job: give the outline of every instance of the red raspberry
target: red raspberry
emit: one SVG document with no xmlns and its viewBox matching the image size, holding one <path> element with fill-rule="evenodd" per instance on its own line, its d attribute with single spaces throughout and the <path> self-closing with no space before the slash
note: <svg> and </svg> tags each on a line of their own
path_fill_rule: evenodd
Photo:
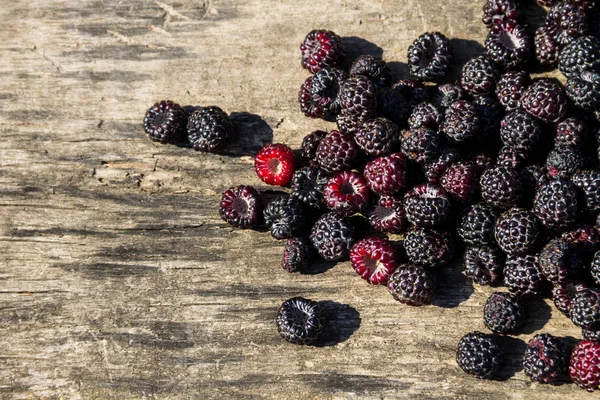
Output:
<svg viewBox="0 0 600 400">
<path fill-rule="evenodd" d="M 585 340 L 578 343 L 573 350 L 569 368 L 569 374 L 574 383 L 591 392 L 600 387 L 600 343 L 598 342 Z"/>
<path fill-rule="evenodd" d="M 389 240 L 377 237 L 367 237 L 356 243 L 352 248 L 350 254 L 353 269 L 363 278 L 373 285 L 386 284 L 389 278 L 398 265 L 398 261 L 396 248 Z"/>
<path fill-rule="evenodd" d="M 255 157 L 255 170 L 259 178 L 264 182 L 270 185 L 286 186 L 291 180 L 295 170 L 295 161 L 293 151 L 287 146 L 283 144 L 268 144 L 259 151 Z"/>
<path fill-rule="evenodd" d="M 360 174 L 354 171 L 343 171 L 331 177 L 328 184 L 325 188 L 324 193 L 324 199 L 327 207 L 342 216 L 348 216 L 358 212 L 364 211 L 368 205 L 371 197 L 371 192 L 364 177 Z"/>
<path fill-rule="evenodd" d="M 364 174 L 368 185 L 375 193 L 385 195 L 391 195 L 403 189 L 407 182 L 407 157 L 400 153 L 395 153 L 388 156 L 380 157 L 365 164 Z"/>
</svg>

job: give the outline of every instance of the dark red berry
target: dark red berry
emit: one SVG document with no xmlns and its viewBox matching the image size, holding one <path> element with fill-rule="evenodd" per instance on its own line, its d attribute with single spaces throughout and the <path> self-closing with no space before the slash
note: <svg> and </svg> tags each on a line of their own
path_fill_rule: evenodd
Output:
<svg viewBox="0 0 600 400">
<path fill-rule="evenodd" d="M 569 370 L 569 374 L 574 383 L 590 392 L 600 388 L 600 342 L 584 340 L 578 343 L 573 350 L 571 356 Z"/>
<path fill-rule="evenodd" d="M 262 221 L 262 202 L 259 193 L 253 187 L 245 185 L 238 185 L 240 186 L 230 188 L 223 193 L 220 203 L 219 212 L 221 218 L 229 224 L 235 227 L 246 228 L 251 228 L 256 226 Z"/>
<path fill-rule="evenodd" d="M 316 73 L 321 69 L 327 67 L 337 67 L 341 61 L 345 58 L 345 50 L 341 38 L 332 31 L 322 30 L 312 30 L 305 38 L 300 47 L 302 54 L 302 67 L 309 70 L 312 73 Z"/>
<path fill-rule="evenodd" d="M 453 164 L 447 168 L 441 179 L 440 183 L 447 193 L 454 199 L 465 203 L 470 201 L 475 194 L 478 187 L 478 180 L 479 176 L 477 167 L 473 162 L 467 161 L 462 161 Z"/>
<path fill-rule="evenodd" d="M 146 111 L 143 123 L 144 129 L 153 141 L 157 141 L 161 143 L 175 143 L 184 136 L 186 123 L 186 113 L 180 105 L 169 100 L 164 100 L 156 103 Z"/>
<path fill-rule="evenodd" d="M 364 172 L 364 176 L 370 189 L 374 192 L 383 195 L 391 195 L 400 191 L 406 186 L 408 176 L 407 163 L 407 157 L 400 153 L 395 153 L 388 156 L 380 157 L 365 164 Z"/>
<path fill-rule="evenodd" d="M 321 169 L 328 173 L 334 173 L 351 168 L 359 158 L 359 150 L 354 140 L 349 134 L 333 130 L 320 141 L 316 151 L 316 159 Z"/>
<path fill-rule="evenodd" d="M 359 212 L 363 212 L 369 204 L 371 196 L 371 192 L 364 177 L 356 171 L 343 171 L 332 176 L 329 181 L 324 190 L 323 196 L 325 204 L 329 209 L 342 216 L 348 216 Z"/>
<path fill-rule="evenodd" d="M 542 78 L 535 81 L 526 89 L 521 98 L 521 106 L 524 111 L 546 122 L 558 122 L 563 119 L 567 111 L 567 97 L 563 88 L 557 80 L 548 78 Z"/>
<path fill-rule="evenodd" d="M 374 202 L 367 210 L 366 214 L 369 224 L 374 228 L 383 233 L 392 233 L 397 234 L 403 232 L 408 227 L 408 223 L 404 209 L 402 198 L 395 196 L 381 196 L 378 201 Z"/>
<path fill-rule="evenodd" d="M 298 237 L 294 238 L 290 238 L 286 243 L 282 259 L 282 268 L 289 272 L 297 272 L 306 269 L 308 263 L 312 258 L 314 254 L 314 248 L 308 239 L 304 237 Z"/>
<path fill-rule="evenodd" d="M 364 279 L 371 284 L 378 285 L 387 283 L 389 278 L 398 265 L 398 260 L 397 251 L 395 247 L 389 240 L 377 237 L 367 237 L 357 242 L 352 248 L 350 252 L 350 259 L 354 270 Z"/>
</svg>

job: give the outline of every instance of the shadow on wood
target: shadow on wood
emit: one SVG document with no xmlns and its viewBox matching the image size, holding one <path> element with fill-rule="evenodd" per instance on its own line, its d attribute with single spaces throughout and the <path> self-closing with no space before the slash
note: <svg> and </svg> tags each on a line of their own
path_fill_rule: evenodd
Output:
<svg viewBox="0 0 600 400">
<path fill-rule="evenodd" d="M 360 326 L 361 320 L 359 312 L 353 307 L 348 305 L 339 303 L 334 301 L 327 300 L 318 302 L 325 312 L 327 319 L 324 328 L 324 336 L 314 345 L 318 347 L 334 346 L 349 339 L 349 338 Z"/>
</svg>

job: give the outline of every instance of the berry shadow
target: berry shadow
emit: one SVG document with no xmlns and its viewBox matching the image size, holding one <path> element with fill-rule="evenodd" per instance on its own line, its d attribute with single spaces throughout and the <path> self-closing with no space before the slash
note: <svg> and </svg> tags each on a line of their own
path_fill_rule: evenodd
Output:
<svg viewBox="0 0 600 400">
<path fill-rule="evenodd" d="M 550 319 L 552 315 L 552 308 L 540 297 L 536 296 L 526 301 L 526 318 L 518 332 L 525 334 L 531 334 L 542 329 Z"/>
<path fill-rule="evenodd" d="M 412 78 L 410 76 L 408 64 L 396 61 L 391 61 L 386 63 L 390 70 L 393 78 L 393 82 L 397 82 L 399 80 L 408 79 Z"/>
<path fill-rule="evenodd" d="M 334 267 L 337 263 L 337 261 L 327 261 L 323 259 L 316 254 L 313 259 L 309 262 L 309 266 L 299 272 L 303 275 L 315 275 L 323 273 Z"/>
<path fill-rule="evenodd" d="M 342 304 L 334 301 L 327 300 L 318 302 L 326 313 L 326 319 L 323 336 L 314 344 L 317 347 L 323 347 L 334 346 L 349 339 L 352 334 L 360 327 L 361 321 L 359 312 L 353 307 L 346 304 Z"/>
<path fill-rule="evenodd" d="M 342 41 L 346 50 L 346 56 L 342 66 L 347 72 L 349 68 L 353 61 L 361 55 L 371 55 L 379 57 L 382 57 L 383 53 L 383 49 L 375 44 L 362 38 L 354 36 L 347 37 L 342 37 Z"/>
<path fill-rule="evenodd" d="M 523 340 L 508 336 L 497 336 L 499 345 L 500 345 L 504 353 L 504 364 L 500 372 L 496 375 L 494 380 L 501 381 L 506 381 L 513 377 L 517 373 L 522 370 L 522 358 L 528 345 Z"/>
<path fill-rule="evenodd" d="M 453 47 L 453 53 L 454 59 L 451 67 L 446 77 L 445 81 L 452 82 L 459 81 L 462 73 L 462 69 L 465 63 L 471 59 L 480 56 L 484 54 L 485 50 L 482 44 L 477 41 L 457 38 L 454 38 L 450 40 Z"/>
<path fill-rule="evenodd" d="M 236 156 L 253 156 L 265 145 L 272 142 L 273 138 L 273 130 L 263 118 L 258 115 L 247 112 L 231 112 L 230 119 L 236 129 L 237 135 L 229 147 L 226 154 Z"/>
<path fill-rule="evenodd" d="M 435 271 L 436 281 L 435 298 L 433 302 L 433 305 L 443 308 L 453 308 L 458 306 L 470 298 L 474 291 L 473 284 L 471 280 L 461 273 L 460 268 L 454 267 L 448 267 Z"/>
</svg>

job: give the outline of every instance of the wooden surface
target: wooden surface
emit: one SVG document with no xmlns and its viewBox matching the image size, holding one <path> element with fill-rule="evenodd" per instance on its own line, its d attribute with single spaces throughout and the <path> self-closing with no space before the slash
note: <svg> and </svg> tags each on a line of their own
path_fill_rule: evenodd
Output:
<svg viewBox="0 0 600 400">
<path fill-rule="evenodd" d="M 0 111 L 0 398 L 89 399 L 167 398 L 172 399 L 342 399 L 425 398 L 538 399 L 591 398 L 572 384 L 550 386 L 531 383 L 518 366 L 524 343 L 537 331 L 579 338 L 579 331 L 546 301 L 533 302 L 525 333 L 508 339 L 509 364 L 499 381 L 480 381 L 461 373 L 454 360 L 456 341 L 468 331 L 483 330 L 482 305 L 492 289 L 473 286 L 455 267 L 444 270 L 436 304 L 416 309 L 396 303 L 384 288 L 369 286 L 352 271 L 348 262 L 315 265 L 308 274 L 288 274 L 280 268 L 282 245 L 263 232 L 230 229 L 218 218 L 217 205 L 224 188 L 243 183 L 266 189 L 254 175 L 251 156 L 266 142 L 283 142 L 297 148 L 303 136 L 313 130 L 334 128 L 332 123 L 305 118 L 299 110 L 296 92 L 308 73 L 300 68 L 298 45 L 311 28 L 331 28 L 343 37 L 352 58 L 364 52 L 384 56 L 397 78 L 406 77 L 406 51 L 412 40 L 425 31 L 438 30 L 453 38 L 459 64 L 479 53 L 486 31 L 480 21 L 482 1 L 451 0 L 328 1 L 314 8 L 312 0 L 281 1 L 13 0 L 0 4 L 1 26 Z M 144 112 L 153 102 L 167 97 L 185 105 L 218 105 L 230 113 L 241 135 L 227 155 L 200 154 L 188 149 L 151 143 L 140 127 Z M 295 294 L 322 301 L 332 317 L 332 332 L 322 347 L 299 347 L 284 342 L 276 333 L 274 320 L 279 304 Z"/>
</svg>

